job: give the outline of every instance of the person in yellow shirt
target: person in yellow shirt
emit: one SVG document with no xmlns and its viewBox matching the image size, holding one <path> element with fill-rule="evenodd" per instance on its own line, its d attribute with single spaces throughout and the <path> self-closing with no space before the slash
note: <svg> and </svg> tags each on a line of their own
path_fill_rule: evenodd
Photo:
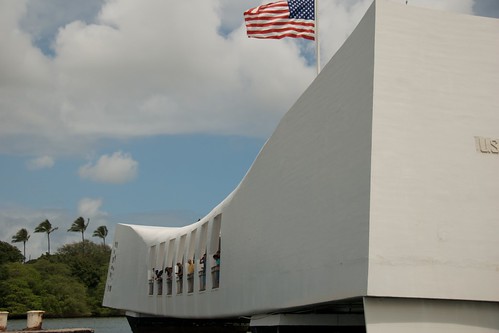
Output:
<svg viewBox="0 0 499 333">
<path fill-rule="evenodd" d="M 188 261 L 188 274 L 193 274 L 195 270 L 195 266 L 193 261 L 194 260 L 190 259 Z"/>
</svg>

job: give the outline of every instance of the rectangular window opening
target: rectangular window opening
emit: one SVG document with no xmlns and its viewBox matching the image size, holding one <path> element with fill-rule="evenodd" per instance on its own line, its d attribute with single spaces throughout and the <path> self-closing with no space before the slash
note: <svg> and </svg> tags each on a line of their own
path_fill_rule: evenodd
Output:
<svg viewBox="0 0 499 333">
<path fill-rule="evenodd" d="M 201 226 L 198 249 L 199 265 L 199 269 L 198 273 L 199 277 L 199 291 L 203 291 L 206 290 L 206 274 L 208 265 L 207 254 L 208 227 L 208 221 Z"/>
<path fill-rule="evenodd" d="M 155 274 L 156 254 L 156 245 L 154 245 L 150 247 L 148 257 L 147 275 L 148 283 L 148 295 L 153 295 L 154 293 L 154 280 Z"/>
<path fill-rule="evenodd" d="M 180 239 L 179 246 L 177 252 L 176 274 L 177 288 L 177 294 L 181 294 L 183 291 L 184 271 L 185 271 L 184 267 L 186 240 L 187 235 L 182 235 Z"/>
<path fill-rule="evenodd" d="M 212 229 L 211 237 L 209 247 L 210 245 L 210 253 L 212 260 L 211 270 L 212 274 L 212 289 L 216 289 L 220 286 L 221 248 L 221 230 L 222 214 L 220 214 L 215 217 L 213 222 Z"/>
<path fill-rule="evenodd" d="M 190 233 L 188 250 L 187 255 L 187 282 L 188 288 L 187 286 L 188 293 L 192 293 L 194 290 L 194 280 L 196 268 L 195 257 L 195 251 L 196 239 L 197 229 L 195 229 Z"/>
<path fill-rule="evenodd" d="M 167 295 L 172 295 L 173 285 L 172 281 L 173 281 L 174 270 L 173 266 L 175 246 L 175 239 L 171 239 L 168 243 L 168 247 L 165 266 L 166 266 L 165 271 L 166 277 Z"/>
</svg>

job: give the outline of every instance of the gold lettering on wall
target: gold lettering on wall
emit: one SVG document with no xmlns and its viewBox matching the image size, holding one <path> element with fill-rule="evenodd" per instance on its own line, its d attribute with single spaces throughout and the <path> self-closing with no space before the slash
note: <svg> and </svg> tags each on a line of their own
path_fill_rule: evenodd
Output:
<svg viewBox="0 0 499 333">
<path fill-rule="evenodd" d="M 477 152 L 487 154 L 499 154 L 499 139 L 485 138 L 486 137 L 475 136 L 475 144 Z"/>
</svg>

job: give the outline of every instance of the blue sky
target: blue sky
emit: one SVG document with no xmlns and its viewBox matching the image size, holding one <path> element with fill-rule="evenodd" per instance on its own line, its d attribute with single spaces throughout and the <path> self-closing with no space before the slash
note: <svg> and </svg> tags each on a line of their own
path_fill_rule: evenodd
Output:
<svg viewBox="0 0 499 333">
<path fill-rule="evenodd" d="M 91 218 L 86 238 L 100 225 L 107 225 L 112 240 L 115 223 L 180 226 L 195 222 L 223 200 L 238 184 L 282 116 L 314 78 L 313 43 L 296 40 L 255 40 L 246 38 L 242 12 L 266 1 L 198 0 L 178 2 L 151 0 L 144 1 L 126 0 L 0 0 L 0 186 L 0 240 L 9 242 L 19 228 L 26 228 L 32 234 L 27 246 L 27 257 L 36 258 L 46 250 L 46 235 L 32 233 L 35 227 L 46 218 L 59 228 L 52 236 L 51 249 L 80 239 L 81 235 L 65 232 L 77 217 Z M 319 3 L 322 62 L 327 62 L 353 29 L 372 0 L 327 0 Z M 499 18 L 499 2 L 495 0 L 410 0 L 410 5 Z M 392 0 L 404 4 L 405 0 Z"/>
</svg>

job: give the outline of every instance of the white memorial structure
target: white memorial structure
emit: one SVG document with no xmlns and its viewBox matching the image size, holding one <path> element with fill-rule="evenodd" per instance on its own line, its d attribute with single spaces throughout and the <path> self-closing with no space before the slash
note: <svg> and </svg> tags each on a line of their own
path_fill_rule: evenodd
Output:
<svg viewBox="0 0 499 333">
<path fill-rule="evenodd" d="M 371 6 L 355 30 L 315 80 L 285 115 L 238 186 L 228 197 L 197 223 L 179 228 L 117 225 L 104 300 L 104 306 L 126 310 L 135 332 L 147 331 L 145 326 L 155 319 L 161 328 L 201 323 L 193 331 L 209 330 L 210 320 L 221 332 L 249 324 L 252 332 L 283 332 L 291 326 L 317 332 L 325 327 L 336 326 L 338 331 L 378 333 L 445 332 L 460 333 L 499 332 L 499 20 L 424 9 L 383 0 L 377 0 Z M 194 261 L 193 273 L 189 273 L 188 260 Z M 179 274 L 177 263 L 181 263 L 183 274 Z M 230 329 L 223 325 L 230 322 L 234 325 Z M 199 263 L 205 253 L 206 264 Z"/>
</svg>

